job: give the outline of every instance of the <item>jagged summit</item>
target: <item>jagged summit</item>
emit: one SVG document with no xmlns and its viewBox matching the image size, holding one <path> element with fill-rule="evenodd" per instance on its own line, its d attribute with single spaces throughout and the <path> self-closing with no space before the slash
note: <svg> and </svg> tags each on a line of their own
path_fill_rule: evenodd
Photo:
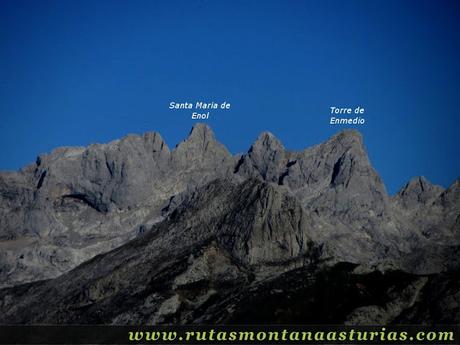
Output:
<svg viewBox="0 0 460 345">
<path fill-rule="evenodd" d="M 153 149 L 155 152 L 160 151 L 169 151 L 169 147 L 163 139 L 160 133 L 152 131 L 150 132 L 146 132 L 141 135 L 131 133 L 126 135 L 120 139 L 113 140 L 107 143 L 95 143 L 91 144 L 86 147 L 80 146 L 70 147 L 72 146 L 63 146 L 55 148 L 51 152 L 38 154 L 36 162 L 39 164 L 45 161 L 49 162 L 58 159 L 73 158 L 89 152 L 104 152 L 116 150 L 122 150 L 127 146 L 131 145 L 138 146 L 146 146 Z"/>
<path fill-rule="evenodd" d="M 284 150 L 284 147 L 280 140 L 272 133 L 267 131 L 263 131 L 258 137 L 252 146 L 252 147 L 257 146 L 261 146 L 266 147 L 272 149 L 279 149 Z"/>
<path fill-rule="evenodd" d="M 413 320 L 428 306 L 432 311 L 434 292 L 443 311 L 423 318 L 437 321 L 437 315 L 446 315 L 446 321 L 458 320 L 458 270 L 460 263 L 460 180 L 445 190 L 421 177 L 414 178 L 393 199 L 389 197 L 381 180 L 368 158 L 362 136 L 355 130 L 341 131 L 325 142 L 301 151 L 288 151 L 272 133 L 263 132 L 246 153 L 235 157 L 217 140 L 208 125 L 198 123 L 183 142 L 171 151 L 158 133 L 131 135 L 107 144 L 98 144 L 83 148 L 60 148 L 19 172 L 0 174 L 0 286 L 9 288 L 0 290 L 0 323 L 94 323 L 131 324 L 245 322 L 251 314 L 250 321 L 297 322 L 352 322 L 370 320 L 384 324 L 400 320 Z M 452 276 L 439 273 L 457 269 Z M 438 290 L 435 279 L 445 282 Z M 359 276 L 359 272 L 372 272 L 367 277 Z M 323 307 L 332 298 L 332 308 Z M 323 318 L 316 316 L 321 309 Z"/>
<path fill-rule="evenodd" d="M 411 190 L 415 189 L 421 192 L 424 192 L 429 190 L 436 186 L 432 184 L 426 177 L 422 176 L 416 176 L 411 179 L 405 186 L 401 192 L 401 194 L 404 194 Z"/>
<path fill-rule="evenodd" d="M 201 123 L 196 123 L 192 128 L 187 139 L 185 140 L 191 140 L 191 141 L 196 140 L 203 141 L 201 142 L 213 141 L 215 140 L 215 136 L 213 131 L 212 130 L 207 124 Z"/>
<path fill-rule="evenodd" d="M 426 177 L 422 176 L 416 176 L 409 181 L 402 189 L 399 194 L 403 196 L 415 191 L 415 192 L 420 193 L 425 193 L 436 192 L 433 194 L 438 194 L 445 189 L 441 186 L 432 184 Z"/>
<path fill-rule="evenodd" d="M 171 152 L 167 144 L 162 137 L 160 133 L 156 132 L 147 132 L 143 134 L 144 141 L 145 141 L 150 144 L 152 148 L 154 153 L 160 152 L 161 153 L 167 153 Z"/>
<path fill-rule="evenodd" d="M 354 262 L 377 262 L 385 257 L 397 258 L 402 253 L 410 253 L 418 244 L 422 228 L 430 232 L 443 218 L 444 229 L 436 240 L 444 242 L 444 235 L 458 232 L 458 182 L 442 193 L 422 178 L 409 183 L 405 192 L 390 200 L 380 178 L 368 159 L 361 134 L 354 130 L 344 130 L 324 142 L 301 151 L 290 151 L 270 132 L 262 132 L 244 155 L 234 156 L 216 139 L 210 127 L 198 122 L 185 140 L 170 150 L 159 133 L 149 132 L 139 135 L 130 135 L 106 144 L 94 144 L 87 147 L 59 148 L 39 158 L 36 163 L 16 173 L 0 173 L 0 244 L 4 250 L 0 256 L 0 283 L 4 286 L 57 276 L 92 257 L 122 244 L 144 232 L 153 225 L 162 221 L 196 190 L 218 179 L 239 183 L 254 179 L 294 196 L 312 222 L 311 237 L 331 250 L 336 259 Z M 429 226 L 423 227 L 411 212 L 432 202 L 437 208 L 430 217 Z M 203 217 L 214 214 L 215 210 L 206 208 Z M 25 246 L 14 245 L 23 241 Z M 269 192 L 267 202 L 272 199 Z"/>
<path fill-rule="evenodd" d="M 335 150 L 335 149 L 342 150 L 348 150 L 355 155 L 360 155 L 367 160 L 367 151 L 364 142 L 362 134 L 358 131 L 354 129 L 345 129 L 330 137 L 327 141 L 322 144 L 328 147 L 328 149 Z"/>
<path fill-rule="evenodd" d="M 355 129 L 342 129 L 336 134 L 331 137 L 331 139 L 343 139 L 347 138 L 359 141 L 361 143 L 363 142 L 363 138 L 362 133 Z"/>
<path fill-rule="evenodd" d="M 444 190 L 440 196 L 439 200 L 437 200 L 437 203 L 449 208 L 450 209 L 454 208 L 452 209 L 460 210 L 460 204 L 458 201 L 460 198 L 460 178 L 458 178 L 445 190 Z M 460 215 L 457 220 L 460 224 Z"/>
<path fill-rule="evenodd" d="M 343 147 L 348 148 L 357 147 L 365 150 L 362 134 L 358 130 L 354 129 L 343 129 L 336 134 L 327 139 L 325 142 L 316 146 L 333 145 L 340 145 Z M 252 151 L 257 148 L 258 150 L 287 151 L 283 144 L 273 133 L 268 131 L 263 131 L 257 138 L 248 151 Z M 304 150 L 310 150 L 315 147 L 311 147 Z M 293 153 L 296 151 L 292 151 Z"/>
<path fill-rule="evenodd" d="M 216 140 L 213 131 L 208 125 L 202 123 L 198 123 L 193 126 L 187 139 L 178 144 L 173 153 L 173 159 L 178 165 L 183 166 L 197 165 L 195 162 L 199 161 L 198 166 L 215 170 L 220 168 L 215 165 L 222 164 L 225 168 L 233 159 L 231 154 L 225 146 Z"/>
<path fill-rule="evenodd" d="M 397 194 L 395 198 L 403 207 L 410 208 L 422 204 L 426 205 L 434 201 L 444 190 L 444 188 L 440 186 L 432 184 L 430 181 L 423 176 L 418 176 L 411 179 Z"/>
<path fill-rule="evenodd" d="M 450 192 L 456 191 L 460 190 L 460 177 L 458 178 L 450 185 L 446 191 L 448 190 Z"/>
<path fill-rule="evenodd" d="M 215 137 L 214 133 L 211 128 L 207 125 L 203 123 L 196 123 L 192 128 L 189 133 L 188 137 L 181 142 L 176 146 L 175 151 L 181 151 L 184 147 L 196 149 L 206 149 L 208 145 L 213 145 L 224 146 L 218 142 Z"/>
<path fill-rule="evenodd" d="M 228 286 L 243 286 L 249 281 L 254 280 L 254 272 L 265 263 L 275 267 L 291 260 L 308 261 L 307 255 L 313 250 L 306 233 L 307 223 L 301 207 L 295 198 L 261 181 L 249 179 L 238 185 L 227 180 L 216 180 L 200 188 L 194 193 L 188 196 L 174 214 L 163 222 L 154 226 L 151 231 L 127 244 L 95 259 L 56 279 L 35 284 L 33 291 L 15 291 L 12 296 L 4 300 L 0 290 L 1 323 L 53 323 L 57 320 L 64 323 L 123 323 L 123 312 L 116 300 L 126 300 L 123 310 L 134 307 L 138 295 L 151 296 L 151 305 L 170 304 L 174 300 L 173 309 L 184 308 L 191 311 L 201 304 L 206 311 L 206 304 L 211 301 L 210 297 L 219 298 L 216 290 L 221 290 Z M 165 322 L 164 311 L 155 307 L 143 316 L 139 314 L 133 321 Z M 127 259 L 134 264 L 119 264 Z M 157 233 L 162 234 L 162 240 L 157 240 Z M 213 210 L 213 217 L 208 216 L 209 210 Z M 13 299 L 19 303 L 10 304 Z M 158 286 L 166 286 L 159 291 Z"/>
</svg>

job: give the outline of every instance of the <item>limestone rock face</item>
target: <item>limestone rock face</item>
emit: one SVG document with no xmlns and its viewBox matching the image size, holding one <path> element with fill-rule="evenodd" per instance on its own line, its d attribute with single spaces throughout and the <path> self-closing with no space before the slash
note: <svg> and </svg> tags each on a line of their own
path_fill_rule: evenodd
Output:
<svg viewBox="0 0 460 345">
<path fill-rule="evenodd" d="M 411 256 L 407 257 L 405 266 L 410 268 L 415 272 L 433 272 L 453 269 L 459 265 L 460 219 L 459 184 L 458 180 L 445 190 L 441 186 L 432 185 L 425 177 L 418 177 L 410 181 L 393 199 L 394 213 L 399 222 L 419 231 L 422 239 L 419 243 L 418 248 Z"/>
<path fill-rule="evenodd" d="M 303 207 L 315 221 L 318 230 L 312 236 L 315 241 L 326 244 L 331 254 L 338 260 L 375 265 L 383 261 L 391 261 L 395 258 L 410 255 L 423 239 L 412 219 L 408 220 L 405 214 L 398 218 L 395 214 L 393 202 L 388 196 L 382 181 L 371 165 L 364 146 L 362 136 L 355 130 L 346 130 L 332 137 L 326 142 L 300 152 L 289 152 L 271 133 L 263 133 L 252 146 L 248 153 L 242 156 L 235 170 L 237 174 L 247 177 L 252 176 L 278 185 L 290 191 L 301 203 Z"/>
<path fill-rule="evenodd" d="M 362 271 L 396 269 L 419 274 L 436 273 L 458 267 L 460 240 L 460 181 L 445 190 L 421 177 L 413 179 L 394 197 L 388 196 L 383 183 L 369 161 L 361 134 L 353 130 L 342 131 L 323 143 L 301 151 L 288 151 L 272 133 L 265 132 L 260 135 L 245 155 L 233 156 L 216 140 L 209 126 L 197 124 L 186 139 L 173 149 L 169 148 L 159 134 L 130 135 L 107 144 L 94 144 L 84 148 L 59 148 L 46 155 L 40 155 L 36 162 L 17 172 L 0 172 L 0 287 L 57 277 L 99 254 L 109 251 L 150 232 L 152 226 L 180 213 L 190 215 L 190 219 L 182 217 L 184 228 L 213 220 L 224 230 L 217 244 L 232 258 L 244 264 L 265 267 L 257 273 L 262 276 L 270 276 L 278 266 L 271 266 L 271 262 L 288 261 L 294 268 L 308 248 L 315 248 L 318 259 L 325 260 L 331 265 L 341 262 L 357 263 Z M 238 189 L 238 193 L 229 194 L 210 183 L 216 179 L 230 184 L 245 185 L 248 180 L 256 187 Z M 200 197 L 197 193 L 217 193 L 226 198 L 210 205 L 199 203 Z M 222 213 L 224 208 L 240 203 L 227 213 Z M 211 227 L 202 226 L 200 231 L 207 234 Z M 194 207 L 190 200 L 194 200 L 201 208 Z M 172 299 L 166 309 L 175 304 Z M 192 209 L 202 217 L 190 213 Z M 195 238 L 202 238 L 197 230 Z M 250 233 L 241 231 L 250 227 Z"/>
<path fill-rule="evenodd" d="M 460 184 L 458 180 L 445 190 L 421 177 L 413 179 L 394 197 L 390 197 L 368 158 L 361 135 L 355 131 L 343 131 L 323 143 L 299 152 L 288 151 L 272 133 L 262 133 L 245 155 L 233 156 L 217 141 L 209 127 L 198 123 L 187 138 L 171 151 L 158 133 L 131 135 L 107 144 L 97 144 L 84 148 L 59 148 L 19 171 L 0 173 L 0 285 L 0 323 L 144 324 L 191 323 L 332 323 L 365 324 L 410 323 L 459 323 L 458 293 L 460 258 Z"/>
<path fill-rule="evenodd" d="M 283 175 L 289 162 L 289 156 L 282 144 L 272 133 L 264 132 L 259 136 L 255 142 L 250 148 L 247 154 L 242 156 L 236 168 L 236 172 L 244 176 L 257 177 L 270 182 L 277 183 L 282 183 L 282 175 Z"/>
<path fill-rule="evenodd" d="M 412 209 L 423 206 L 429 205 L 434 202 L 436 198 L 440 196 L 444 189 L 443 187 L 431 184 L 425 177 L 422 176 L 414 178 L 406 184 L 400 192 L 396 195 L 395 200 L 398 204 L 398 205 L 407 209 Z"/>
<path fill-rule="evenodd" d="M 458 179 L 434 201 L 433 205 L 436 209 L 440 209 L 442 216 L 442 223 L 449 235 L 452 235 L 457 241 L 460 237 L 460 202 L 459 204 L 460 196 L 460 179 Z"/>
<path fill-rule="evenodd" d="M 2 250 L 0 256 L 0 286 L 54 277 L 72 268 L 95 255 L 121 245 L 163 217 L 162 209 L 168 206 L 172 198 L 217 178 L 225 176 L 231 171 L 235 160 L 222 144 L 218 143 L 209 127 L 200 124 L 194 127 L 188 139 L 179 144 L 177 148 L 171 151 L 158 133 L 147 133 L 141 136 L 131 135 L 107 144 L 95 144 L 85 148 L 59 148 L 47 155 L 40 155 L 35 163 L 18 172 L 0 173 L 0 246 Z"/>
<path fill-rule="evenodd" d="M 165 322 L 177 316 L 178 311 L 182 309 L 180 323 L 192 320 L 194 310 L 206 305 L 211 298 L 219 299 L 224 285 L 224 294 L 232 294 L 239 285 L 245 286 L 265 272 L 265 265 L 283 268 L 289 267 L 295 262 L 303 265 L 312 261 L 315 254 L 308 237 L 309 229 L 301 207 L 296 199 L 266 183 L 249 179 L 239 185 L 224 179 L 212 182 L 190 194 L 183 203 L 163 221 L 155 225 L 145 234 L 110 252 L 100 255 L 57 278 L 42 282 L 23 285 L 18 289 L 8 288 L 0 291 L 1 323 L 66 323 Z M 112 307 L 119 304 L 120 309 Z"/>
</svg>

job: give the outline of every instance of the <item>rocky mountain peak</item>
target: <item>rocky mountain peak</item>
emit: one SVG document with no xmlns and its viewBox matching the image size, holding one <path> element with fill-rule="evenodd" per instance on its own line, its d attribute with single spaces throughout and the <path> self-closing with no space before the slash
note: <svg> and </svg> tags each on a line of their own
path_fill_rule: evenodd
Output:
<svg viewBox="0 0 460 345">
<path fill-rule="evenodd" d="M 192 128 L 187 139 L 184 141 L 189 142 L 198 142 L 203 144 L 204 145 L 209 142 L 211 142 L 216 141 L 215 136 L 211 128 L 207 125 L 203 123 L 196 123 Z"/>
<path fill-rule="evenodd" d="M 453 210 L 457 213 L 457 220 L 460 225 L 460 204 L 458 201 L 460 198 L 460 178 L 458 178 L 453 184 L 449 186 L 446 190 L 442 192 L 439 198 L 436 203 L 448 209 Z"/>
<path fill-rule="evenodd" d="M 201 123 L 197 123 L 191 130 L 187 139 L 178 144 L 174 151 L 173 155 L 175 163 L 181 166 L 187 166 L 191 164 L 195 164 L 199 161 L 201 165 L 205 165 L 212 168 L 224 161 L 227 162 L 231 160 L 232 156 L 225 146 L 216 140 L 213 132 L 208 125 Z"/>
<path fill-rule="evenodd" d="M 267 181 L 278 183 L 286 167 L 288 156 L 284 147 L 280 141 L 270 132 L 263 132 L 252 145 L 249 150 L 248 153 L 242 156 L 237 166 L 235 171 L 244 176 L 255 176 Z"/>
<path fill-rule="evenodd" d="M 361 133 L 356 130 L 351 129 L 347 129 L 341 131 L 332 137 L 322 145 L 327 146 L 327 150 L 334 152 L 339 152 L 342 154 L 348 151 L 351 155 L 355 156 L 359 156 L 367 161 L 368 161 L 366 150 Z"/>
<path fill-rule="evenodd" d="M 266 131 L 262 132 L 252 146 L 250 150 L 251 151 L 284 151 L 285 149 L 283 145 L 279 139 L 275 137 L 275 135 L 270 132 Z"/>
<path fill-rule="evenodd" d="M 431 202 L 436 198 L 442 193 L 444 189 L 440 186 L 432 184 L 430 181 L 423 176 L 419 176 L 411 179 L 398 193 L 395 198 L 399 204 L 407 208 L 413 207 L 417 205 L 425 205 Z"/>
<path fill-rule="evenodd" d="M 339 132 L 335 135 L 331 137 L 331 140 L 337 140 L 343 143 L 344 144 L 349 144 L 353 143 L 361 145 L 363 145 L 363 137 L 361 133 L 357 130 L 353 129 L 344 129 Z"/>
<path fill-rule="evenodd" d="M 206 124 L 197 123 L 187 138 L 171 152 L 159 133 L 151 132 L 140 135 L 130 135 L 106 144 L 94 144 L 84 148 L 58 148 L 50 154 L 40 156 L 36 163 L 18 173 L 0 173 L 0 239 L 36 241 L 34 246 L 8 247 L 5 256 L 0 256 L 0 273 L 4 286 L 57 276 L 95 255 L 111 249 L 144 232 L 153 224 L 160 222 L 175 210 L 189 194 L 217 179 L 241 183 L 247 180 L 256 180 L 244 190 L 239 189 L 226 200 L 212 205 L 207 202 L 201 207 L 203 220 L 209 213 L 228 205 L 236 199 L 240 206 L 232 217 L 226 218 L 230 224 L 237 224 L 234 236 L 240 236 L 239 230 L 246 226 L 252 234 L 241 242 L 243 247 L 253 238 L 254 258 L 266 259 L 277 250 L 283 255 L 285 247 L 294 253 L 306 244 L 290 240 L 286 242 L 280 238 L 288 234 L 282 232 L 277 240 L 282 241 L 281 249 L 257 245 L 261 241 L 265 241 L 275 223 L 282 219 L 283 229 L 290 220 L 311 220 L 312 237 L 319 243 L 328 243 L 336 258 L 356 262 L 388 257 L 390 252 L 407 251 L 422 227 L 416 221 L 417 217 L 408 217 L 408 209 L 391 207 L 384 185 L 368 159 L 361 134 L 354 130 L 345 130 L 335 135 L 325 142 L 301 151 L 290 151 L 270 132 L 261 133 L 245 155 L 233 157 Z M 457 232 L 460 225 L 458 205 L 460 184 L 457 180 L 446 192 L 421 177 L 409 183 L 397 197 L 421 211 L 420 205 L 436 197 L 430 221 L 419 218 L 428 225 L 423 228 L 428 235 L 435 227 L 440 237 Z M 283 208 L 288 204 L 291 215 L 287 217 L 277 215 L 277 208 Z M 251 211 L 250 216 L 239 219 L 241 210 Z M 448 219 L 443 224 L 444 230 L 440 231 L 440 219 Z M 393 216 L 396 209 L 400 209 L 397 219 Z M 300 236 L 296 224 L 294 233 Z M 224 194 L 216 190 L 214 194 Z M 253 203 L 245 204 L 246 199 Z M 231 188 L 226 185 L 222 190 Z"/>
<path fill-rule="evenodd" d="M 162 137 L 158 132 L 146 132 L 143 136 L 144 144 L 152 153 L 154 159 L 159 160 L 163 159 L 169 156 L 170 150 L 168 146 Z"/>
</svg>

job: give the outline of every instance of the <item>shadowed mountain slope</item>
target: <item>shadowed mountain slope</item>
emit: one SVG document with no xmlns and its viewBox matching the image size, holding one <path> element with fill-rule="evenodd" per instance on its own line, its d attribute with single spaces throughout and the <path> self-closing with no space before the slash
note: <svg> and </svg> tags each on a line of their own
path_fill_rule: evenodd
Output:
<svg viewBox="0 0 460 345">
<path fill-rule="evenodd" d="M 7 288 L 0 290 L 0 322 L 11 324 L 126 324 L 255 323 L 318 323 L 385 324 L 396 322 L 458 322 L 458 274 L 441 274 L 429 276 L 419 276 L 398 271 L 358 273 L 356 264 L 344 263 L 329 263 L 322 246 L 311 241 L 311 236 L 318 230 L 297 199 L 288 193 L 268 183 L 250 178 L 239 184 L 222 179 L 213 181 L 189 194 L 169 216 L 137 238 L 110 252 L 97 256 L 58 278 Z"/>
<path fill-rule="evenodd" d="M 141 136 L 131 135 L 107 144 L 95 144 L 85 148 L 59 148 L 47 155 L 39 155 L 36 162 L 17 172 L 0 172 L 0 286 L 5 287 L 32 281 L 57 277 L 97 255 L 116 248 L 145 233 L 154 225 L 162 222 L 200 188 L 217 179 L 233 184 L 255 179 L 268 185 L 277 192 L 295 199 L 302 211 L 303 223 L 310 224 L 309 239 L 322 248 L 323 257 L 328 257 L 331 264 L 343 261 L 359 264 L 362 270 L 377 268 L 397 268 L 414 273 L 426 274 L 449 270 L 457 265 L 460 240 L 460 197 L 458 180 L 446 190 L 432 185 L 424 178 L 415 178 L 395 196 L 389 197 L 381 180 L 369 161 L 361 134 L 353 130 L 342 131 L 325 142 L 298 152 L 288 151 L 273 134 L 266 132 L 260 135 L 245 155 L 233 156 L 216 140 L 209 126 L 197 123 L 187 138 L 171 151 L 158 133 L 147 133 Z M 266 237 L 256 237 L 254 241 L 264 242 Z M 247 222 L 254 221 L 254 215 L 247 215 Z M 205 211 L 212 214 L 213 210 L 205 207 Z"/>
</svg>

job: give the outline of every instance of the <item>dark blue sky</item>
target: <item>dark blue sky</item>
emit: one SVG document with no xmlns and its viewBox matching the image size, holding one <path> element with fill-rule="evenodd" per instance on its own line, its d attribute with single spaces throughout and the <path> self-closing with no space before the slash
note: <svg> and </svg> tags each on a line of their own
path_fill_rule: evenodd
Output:
<svg viewBox="0 0 460 345">
<path fill-rule="evenodd" d="M 0 0 L 0 169 L 16 169 L 34 160 L 38 153 L 48 152 L 57 146 L 84 145 L 116 139 L 128 133 L 159 131 L 171 147 L 186 137 L 194 121 L 190 119 L 190 111 L 172 111 L 167 108 L 170 101 L 228 101 L 232 103 L 231 111 L 213 113 L 209 122 L 218 137 L 233 153 L 246 151 L 261 131 L 270 130 L 290 149 L 300 149 L 321 142 L 344 126 L 329 126 L 329 106 L 365 106 L 367 124 L 360 127 L 373 164 L 382 177 L 389 191 L 393 193 L 414 175 L 424 175 L 433 182 L 447 186 L 460 175 L 459 115 L 460 95 L 460 1 L 234 1 L 42 1 Z"/>
</svg>

